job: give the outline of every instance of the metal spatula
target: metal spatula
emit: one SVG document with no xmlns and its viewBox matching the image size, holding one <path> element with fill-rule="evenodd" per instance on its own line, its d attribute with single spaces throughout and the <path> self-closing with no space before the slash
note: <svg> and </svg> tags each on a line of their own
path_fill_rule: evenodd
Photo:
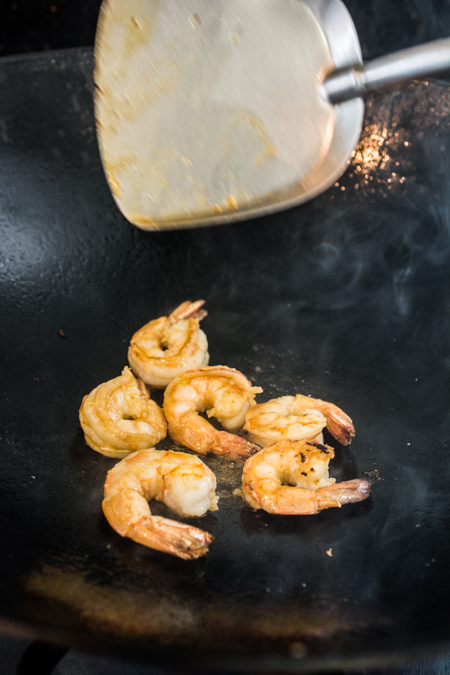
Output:
<svg viewBox="0 0 450 675">
<path fill-rule="evenodd" d="M 450 38 L 400 52 L 363 65 L 359 42 L 352 19 L 341 0 L 104 0 L 98 25 L 95 52 L 95 106 L 98 135 L 103 164 L 110 188 L 121 211 L 132 223 L 147 230 L 197 226 L 246 219 L 305 202 L 332 185 L 344 171 L 360 136 L 364 110 L 362 97 L 366 91 L 409 79 L 450 69 Z"/>
</svg>

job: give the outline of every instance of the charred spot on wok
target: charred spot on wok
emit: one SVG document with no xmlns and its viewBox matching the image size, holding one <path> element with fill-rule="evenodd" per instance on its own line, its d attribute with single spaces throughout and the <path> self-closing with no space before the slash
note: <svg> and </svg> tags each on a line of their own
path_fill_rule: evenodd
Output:
<svg viewBox="0 0 450 675">
<path fill-rule="evenodd" d="M 377 482 L 382 481 L 385 479 L 380 477 L 378 469 L 374 469 L 370 471 L 364 471 L 362 472 L 363 474 L 368 476 L 368 485 L 372 485 Z"/>
</svg>

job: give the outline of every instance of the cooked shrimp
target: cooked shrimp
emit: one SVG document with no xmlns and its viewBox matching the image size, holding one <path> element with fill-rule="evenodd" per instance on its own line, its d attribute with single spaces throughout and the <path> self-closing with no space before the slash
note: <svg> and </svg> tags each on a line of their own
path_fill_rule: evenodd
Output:
<svg viewBox="0 0 450 675">
<path fill-rule="evenodd" d="M 163 412 L 155 402 L 150 399 L 148 391 L 144 383 L 135 377 L 129 368 L 125 366 L 122 375 L 98 386 L 88 395 L 84 397 L 79 413 L 80 422 L 84 432 L 86 443 L 93 449 L 106 456 L 122 458 L 134 451 L 151 447 L 167 436 L 167 426 Z"/>
<path fill-rule="evenodd" d="M 249 432 L 249 438 L 256 443 L 264 447 L 268 444 L 287 439 L 292 440 L 317 440 L 323 443 L 323 437 L 319 436 L 325 427 L 343 445 L 350 444 L 355 432 L 352 420 L 339 408 L 331 403 L 298 394 L 294 396 L 285 396 L 271 400 L 265 403 L 255 405 L 246 413 L 244 429 Z"/>
<path fill-rule="evenodd" d="M 310 441 L 299 441 L 285 440 L 268 446 L 246 461 L 244 466 L 242 487 L 246 501 L 255 509 L 263 509 L 269 513 L 288 515 L 302 515 L 315 514 L 321 510 L 363 500 L 370 495 L 370 485 L 367 481 L 358 479 L 335 484 L 335 479 L 329 477 L 328 470 L 329 461 L 334 457 L 334 450 L 329 446 Z"/>
<path fill-rule="evenodd" d="M 168 423 L 170 436 L 176 441 L 201 454 L 212 452 L 216 454 L 228 454 L 243 458 L 247 457 L 259 449 L 255 445 L 236 435 L 217 430 L 206 420 L 200 416 L 198 412 L 206 412 L 208 417 L 214 416 L 228 430 L 236 430 L 243 426 L 246 411 L 254 404 L 254 396 L 263 390 L 258 387 L 253 387 L 250 381 L 239 371 L 223 366 L 216 366 L 193 370 L 179 376 L 168 385 L 164 398 L 164 409 Z"/>
<path fill-rule="evenodd" d="M 133 335 L 128 352 L 129 363 L 134 372 L 146 383 L 154 387 L 164 388 L 178 375 L 189 370 L 207 365 L 209 361 L 208 345 L 206 335 L 199 327 L 199 323 L 208 313 L 202 308 L 204 300 L 193 302 L 185 301 L 167 317 L 161 317 L 146 324 Z"/>
<path fill-rule="evenodd" d="M 154 499 L 163 502 L 181 516 L 201 516 L 209 510 L 216 511 L 218 499 L 215 495 L 216 481 L 214 474 L 198 457 L 184 453 L 169 451 L 159 451 L 152 448 L 134 453 L 118 463 L 107 473 L 102 506 L 104 514 L 112 528 L 122 536 L 128 537 L 141 544 L 185 559 L 194 559 L 206 554 L 214 537 L 208 533 L 193 526 L 158 516 L 152 516 L 148 501 Z"/>
</svg>

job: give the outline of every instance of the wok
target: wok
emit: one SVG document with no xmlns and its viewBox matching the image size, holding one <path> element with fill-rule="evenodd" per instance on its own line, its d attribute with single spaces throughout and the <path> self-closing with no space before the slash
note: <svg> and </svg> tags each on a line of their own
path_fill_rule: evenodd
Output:
<svg viewBox="0 0 450 675">
<path fill-rule="evenodd" d="M 319 671 L 335 667 L 366 666 L 450 649 L 450 587 L 448 576 L 450 511 L 448 446 L 449 322 L 449 87 L 445 82 L 412 84 L 368 103 L 362 138 L 347 174 L 338 185 L 305 206 L 254 221 L 214 228 L 147 233 L 130 226 L 116 208 L 104 178 L 95 137 L 92 97 L 92 51 L 79 50 L 3 59 L 0 64 L 0 205 L 2 240 L 1 285 L 2 391 L 0 527 L 0 626 L 65 644 L 187 664 Z M 207 558 L 188 563 L 145 548 L 116 536 L 101 515 L 102 484 L 113 462 L 86 447 L 76 414 L 84 393 L 122 371 L 130 335 L 148 319 L 167 313 L 181 301 L 205 296 L 209 315 L 202 324 L 210 343 L 211 363 L 237 367 L 265 390 L 260 400 L 298 391 L 335 402 L 353 417 L 358 434 L 350 447 L 337 447 L 332 473 L 340 481 L 366 474 L 378 477 L 369 500 L 309 517 L 280 517 L 255 513 L 231 492 L 239 485 L 240 469 L 214 457 L 205 459 L 219 478 L 220 510 L 205 516 L 199 524 L 216 537 Z"/>
</svg>

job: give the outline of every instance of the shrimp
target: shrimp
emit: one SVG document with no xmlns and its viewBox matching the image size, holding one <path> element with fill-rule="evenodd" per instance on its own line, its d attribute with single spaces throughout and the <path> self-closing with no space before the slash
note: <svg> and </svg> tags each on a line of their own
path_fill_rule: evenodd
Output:
<svg viewBox="0 0 450 675">
<path fill-rule="evenodd" d="M 162 410 L 150 397 L 147 389 L 143 382 L 136 378 L 128 367 L 125 367 L 120 376 L 98 386 L 88 395 L 83 398 L 79 414 L 80 422 L 84 432 L 86 442 L 92 449 L 106 456 L 122 458 L 134 451 L 151 447 L 167 436 L 167 424 Z"/>
<path fill-rule="evenodd" d="M 239 371 L 225 366 L 216 366 L 193 370 L 179 376 L 168 385 L 164 397 L 164 409 L 168 423 L 169 433 L 172 439 L 201 454 L 212 452 L 216 454 L 228 454 L 245 459 L 260 448 L 240 437 L 223 431 L 218 431 L 205 419 L 199 416 L 198 412 L 206 412 L 208 417 L 214 416 L 228 430 L 236 430 L 243 426 L 246 411 L 254 404 L 254 396 L 263 390 L 259 387 L 253 387 L 250 381 Z"/>
<path fill-rule="evenodd" d="M 208 533 L 190 525 L 151 514 L 148 500 L 155 499 L 163 502 L 181 516 L 201 516 L 209 510 L 213 511 L 217 510 L 216 481 L 215 475 L 198 457 L 184 453 L 169 451 L 159 451 L 153 448 L 133 453 L 118 463 L 108 472 L 104 488 L 103 512 L 112 528 L 122 536 L 128 537 L 141 544 L 185 559 L 194 559 L 206 554 L 214 537 Z"/>
<path fill-rule="evenodd" d="M 128 352 L 128 358 L 129 364 L 133 370 L 145 383 L 158 388 L 164 388 L 178 375 L 189 370 L 207 365 L 209 361 L 208 345 L 206 335 L 199 327 L 199 323 L 208 313 L 202 308 L 204 300 L 194 302 L 185 301 L 167 317 L 163 316 L 146 324 L 133 335 Z"/>
<path fill-rule="evenodd" d="M 295 515 L 304 515 L 315 514 L 324 509 L 360 501 L 366 499 L 370 493 L 370 485 L 367 481 L 358 479 L 337 483 L 328 475 L 328 466 L 330 459 L 334 457 L 334 450 L 329 446 L 310 441 L 285 440 L 268 446 L 246 461 L 244 466 L 242 487 L 245 499 L 253 509 L 262 509 L 272 514 Z"/>
<path fill-rule="evenodd" d="M 286 439 L 295 440 L 317 440 L 323 443 L 323 436 L 319 436 L 325 427 L 341 444 L 346 445 L 350 444 L 355 432 L 352 420 L 339 408 L 331 403 L 298 394 L 294 396 L 283 396 L 255 406 L 246 413 L 244 429 L 249 432 L 249 438 L 256 443 L 264 447 L 269 444 Z"/>
</svg>

